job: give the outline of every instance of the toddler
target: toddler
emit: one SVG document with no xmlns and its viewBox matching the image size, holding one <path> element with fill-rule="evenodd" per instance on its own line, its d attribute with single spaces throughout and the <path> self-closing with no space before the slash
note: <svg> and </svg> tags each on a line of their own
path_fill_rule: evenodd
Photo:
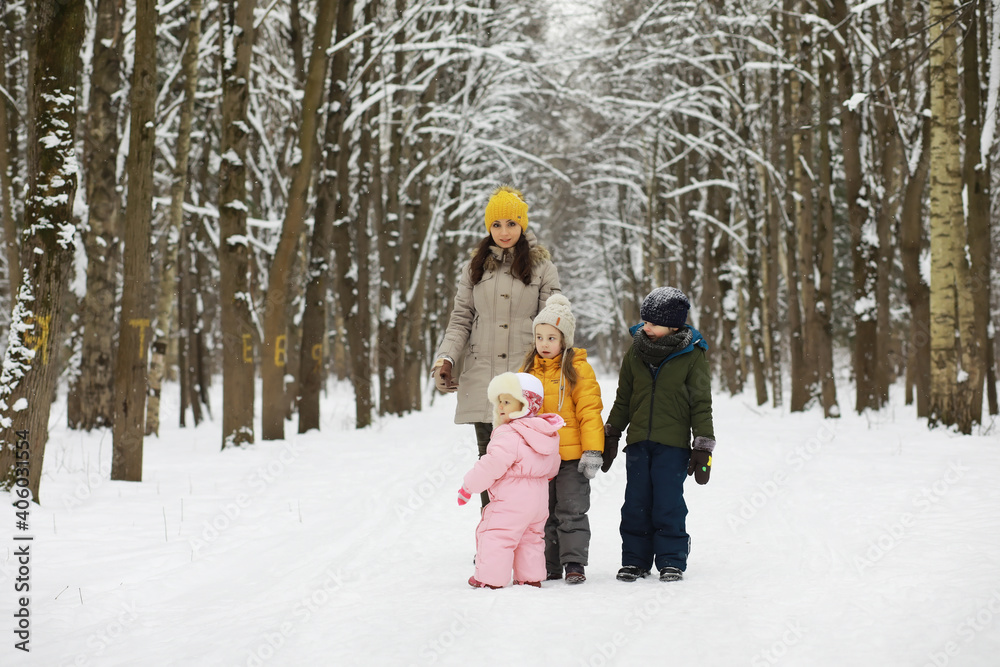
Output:
<svg viewBox="0 0 1000 667">
<path fill-rule="evenodd" d="M 500 588 L 507 584 L 513 571 L 514 583 L 539 587 L 545 574 L 544 527 L 548 514 L 548 480 L 555 476 L 559 468 L 559 429 L 565 422 L 555 414 L 539 414 L 543 392 L 540 380 L 529 374 L 507 372 L 493 378 L 486 393 L 493 406 L 493 429 L 486 453 L 465 476 L 463 485 L 458 494 L 458 505 L 465 505 L 473 494 L 488 490 L 490 502 L 483 508 L 481 520 L 476 530 L 476 571 L 467 583 L 476 588 Z"/>
</svg>

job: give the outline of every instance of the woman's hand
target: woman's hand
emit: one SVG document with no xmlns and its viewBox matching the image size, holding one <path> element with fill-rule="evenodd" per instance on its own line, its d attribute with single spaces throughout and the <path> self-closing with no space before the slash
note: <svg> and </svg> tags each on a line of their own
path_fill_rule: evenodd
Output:
<svg viewBox="0 0 1000 667">
<path fill-rule="evenodd" d="M 458 384 L 452 376 L 452 370 L 453 366 L 451 360 L 442 359 L 438 359 L 432 370 L 436 388 L 442 393 L 451 393 L 457 391 Z"/>
</svg>

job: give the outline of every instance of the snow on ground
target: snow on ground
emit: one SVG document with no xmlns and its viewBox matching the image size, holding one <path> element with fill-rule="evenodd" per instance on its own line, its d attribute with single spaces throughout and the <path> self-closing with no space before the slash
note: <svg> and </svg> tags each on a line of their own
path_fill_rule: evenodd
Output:
<svg viewBox="0 0 1000 667">
<path fill-rule="evenodd" d="M 453 425 L 454 396 L 440 397 L 420 414 L 381 419 L 371 429 L 354 430 L 351 390 L 338 384 L 325 399 L 323 431 L 296 436 L 294 421 L 286 425 L 287 439 L 220 453 L 220 422 L 179 430 L 175 406 L 164 405 L 163 436 L 146 440 L 143 483 L 110 481 L 111 435 L 68 431 L 57 409 L 44 466 L 41 505 L 30 509 L 30 654 L 15 650 L 18 563 L 14 507 L 0 517 L 0 616 L 3 620 L 0 665 L 218 665 L 222 666 L 305 665 L 620 665 L 993 666 L 1000 655 L 1000 444 L 996 433 L 967 437 L 928 428 L 897 400 L 881 413 L 825 421 L 817 409 L 802 415 L 755 404 L 748 397 L 714 397 L 717 447 L 711 483 L 686 486 L 693 546 L 685 581 L 667 585 L 654 580 L 616 582 L 620 551 L 617 522 L 625 481 L 623 456 L 593 483 L 591 560 L 585 585 L 546 582 L 541 590 L 521 587 L 492 591 L 470 589 L 477 508 L 456 506 L 455 493 L 475 456 L 473 428 Z M 615 379 L 602 378 L 606 403 L 614 396 Z"/>
</svg>

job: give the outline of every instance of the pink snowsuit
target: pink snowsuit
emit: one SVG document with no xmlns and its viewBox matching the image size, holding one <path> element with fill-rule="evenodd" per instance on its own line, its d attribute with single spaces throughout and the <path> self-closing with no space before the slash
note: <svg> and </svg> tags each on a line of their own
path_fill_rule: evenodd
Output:
<svg viewBox="0 0 1000 667">
<path fill-rule="evenodd" d="M 505 586 L 510 580 L 512 569 L 515 582 L 539 582 L 546 578 L 544 551 L 544 526 L 548 517 L 549 492 L 548 481 L 558 473 L 560 463 L 558 430 L 564 425 L 563 419 L 554 413 L 515 419 L 494 429 L 486 453 L 464 477 L 464 488 L 473 494 L 489 489 L 490 502 L 485 508 L 476 532 L 477 548 L 475 578 L 481 583 L 493 586 Z"/>
</svg>

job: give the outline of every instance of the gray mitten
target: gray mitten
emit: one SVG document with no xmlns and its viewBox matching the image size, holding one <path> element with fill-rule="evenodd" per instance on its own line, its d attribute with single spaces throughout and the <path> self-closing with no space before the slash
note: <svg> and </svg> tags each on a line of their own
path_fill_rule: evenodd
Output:
<svg viewBox="0 0 1000 667">
<path fill-rule="evenodd" d="M 594 450 L 588 450 L 583 452 L 578 464 L 578 471 L 588 479 L 593 479 L 601 468 L 603 464 L 603 457 L 601 452 Z"/>
</svg>

